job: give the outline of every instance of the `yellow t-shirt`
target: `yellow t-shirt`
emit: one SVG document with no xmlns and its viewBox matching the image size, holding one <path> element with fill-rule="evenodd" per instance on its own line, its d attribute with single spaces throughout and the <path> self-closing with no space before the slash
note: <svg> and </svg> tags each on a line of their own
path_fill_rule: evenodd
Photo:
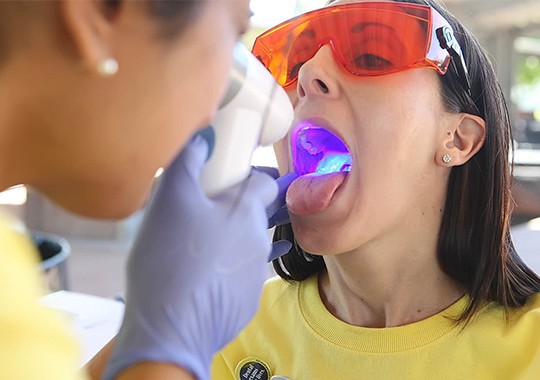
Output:
<svg viewBox="0 0 540 380">
<path fill-rule="evenodd" d="M 35 247 L 27 236 L 23 225 L 0 210 L 0 379 L 19 380 L 68 380 L 81 379 L 85 377 L 80 368 L 80 350 L 72 335 L 68 333 L 63 319 L 54 312 L 38 305 L 36 301 L 44 294 L 42 289 L 43 281 L 40 277 L 38 256 Z"/>
<path fill-rule="evenodd" d="M 313 380 L 380 379 L 419 380 L 456 379 L 479 380 L 540 379 L 540 295 L 533 296 L 526 306 L 514 312 L 506 323 L 502 307 L 489 305 L 481 309 L 471 323 L 462 331 L 447 316 L 458 316 L 468 302 L 466 296 L 440 313 L 424 320 L 404 326 L 389 328 L 364 328 L 347 324 L 337 319 L 326 309 L 319 296 L 317 280 L 315 276 L 299 283 L 290 284 L 278 278 L 272 279 L 266 284 L 258 313 L 252 321 L 235 340 L 215 356 L 212 371 L 212 380 L 269 380 L 271 376 L 279 375 L 291 380 Z"/>
</svg>

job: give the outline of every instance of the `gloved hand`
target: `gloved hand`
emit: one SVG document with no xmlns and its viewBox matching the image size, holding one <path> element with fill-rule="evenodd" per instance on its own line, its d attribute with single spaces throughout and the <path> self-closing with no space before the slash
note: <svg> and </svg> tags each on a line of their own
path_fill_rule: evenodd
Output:
<svg viewBox="0 0 540 380">
<path fill-rule="evenodd" d="M 164 174 L 150 204 L 128 260 L 126 309 L 123 324 L 117 338 L 116 346 L 105 374 L 104 379 L 112 379 L 124 368 L 140 360 L 174 363 L 190 371 L 199 379 L 208 379 L 210 366 L 213 355 L 236 336 L 256 313 L 263 284 L 267 277 L 267 261 L 271 246 L 267 232 L 268 219 L 264 209 L 276 198 L 277 192 L 275 181 L 266 174 L 255 171 L 245 182 L 211 199 L 207 198 L 199 184 L 199 176 L 207 155 L 207 143 L 197 135 Z"/>
<path fill-rule="evenodd" d="M 279 192 L 277 198 L 266 208 L 268 219 L 268 228 L 290 223 L 288 211 L 285 201 L 287 190 L 289 186 L 299 175 L 295 173 L 289 173 L 280 177 L 278 169 L 273 167 L 256 166 L 254 169 L 266 173 L 274 178 L 278 184 Z M 269 258 L 269 262 L 289 252 L 292 246 L 292 243 L 286 240 L 280 240 L 272 243 L 272 251 Z"/>
</svg>

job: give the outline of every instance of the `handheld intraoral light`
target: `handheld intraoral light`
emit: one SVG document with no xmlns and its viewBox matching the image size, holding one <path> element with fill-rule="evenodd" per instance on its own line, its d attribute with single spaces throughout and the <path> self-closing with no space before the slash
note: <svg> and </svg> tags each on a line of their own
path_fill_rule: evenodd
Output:
<svg viewBox="0 0 540 380">
<path fill-rule="evenodd" d="M 251 171 L 251 160 L 254 150 L 259 146 L 269 145 L 283 138 L 290 128 L 294 114 L 293 107 L 283 88 L 279 85 L 268 71 L 240 42 L 235 48 L 233 64 L 230 77 L 229 87 L 218 112 L 210 127 L 200 134 L 209 141 L 213 149 L 207 162 L 201 174 L 201 185 L 208 196 L 213 196 L 245 179 Z"/>
</svg>

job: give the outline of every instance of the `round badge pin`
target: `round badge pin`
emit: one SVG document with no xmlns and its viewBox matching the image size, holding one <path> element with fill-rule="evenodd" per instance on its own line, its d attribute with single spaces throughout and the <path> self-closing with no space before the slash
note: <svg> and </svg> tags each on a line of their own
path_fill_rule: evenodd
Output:
<svg viewBox="0 0 540 380">
<path fill-rule="evenodd" d="M 271 376 L 271 373 L 268 365 L 259 359 L 254 357 L 249 357 L 239 362 L 237 366 L 235 371 L 237 380 L 270 380 Z"/>
</svg>

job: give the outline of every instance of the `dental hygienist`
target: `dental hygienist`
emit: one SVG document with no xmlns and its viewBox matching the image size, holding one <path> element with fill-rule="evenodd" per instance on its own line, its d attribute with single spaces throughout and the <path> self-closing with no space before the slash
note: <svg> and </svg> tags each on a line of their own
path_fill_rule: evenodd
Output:
<svg viewBox="0 0 540 380">
<path fill-rule="evenodd" d="M 268 207 L 276 207 L 277 186 L 269 175 L 254 171 L 246 180 L 210 200 L 201 190 L 198 178 L 209 148 L 203 138 L 190 138 L 212 119 L 227 85 L 233 46 L 249 25 L 249 0 L 124 1 L 120 0 L 66 1 L 0 1 L 0 189 L 19 184 L 31 186 L 67 210 L 86 217 L 122 218 L 143 206 L 158 167 L 167 167 L 149 207 L 129 258 L 126 315 L 105 375 L 106 379 L 206 379 L 213 354 L 236 335 L 256 311 L 271 249 L 267 234 Z M 85 379 L 79 368 L 79 349 L 58 315 L 37 306 L 36 301 L 44 293 L 39 284 L 37 255 L 19 222 L 3 213 L 0 218 L 0 348 L 2 360 L 1 379 Z"/>
</svg>

